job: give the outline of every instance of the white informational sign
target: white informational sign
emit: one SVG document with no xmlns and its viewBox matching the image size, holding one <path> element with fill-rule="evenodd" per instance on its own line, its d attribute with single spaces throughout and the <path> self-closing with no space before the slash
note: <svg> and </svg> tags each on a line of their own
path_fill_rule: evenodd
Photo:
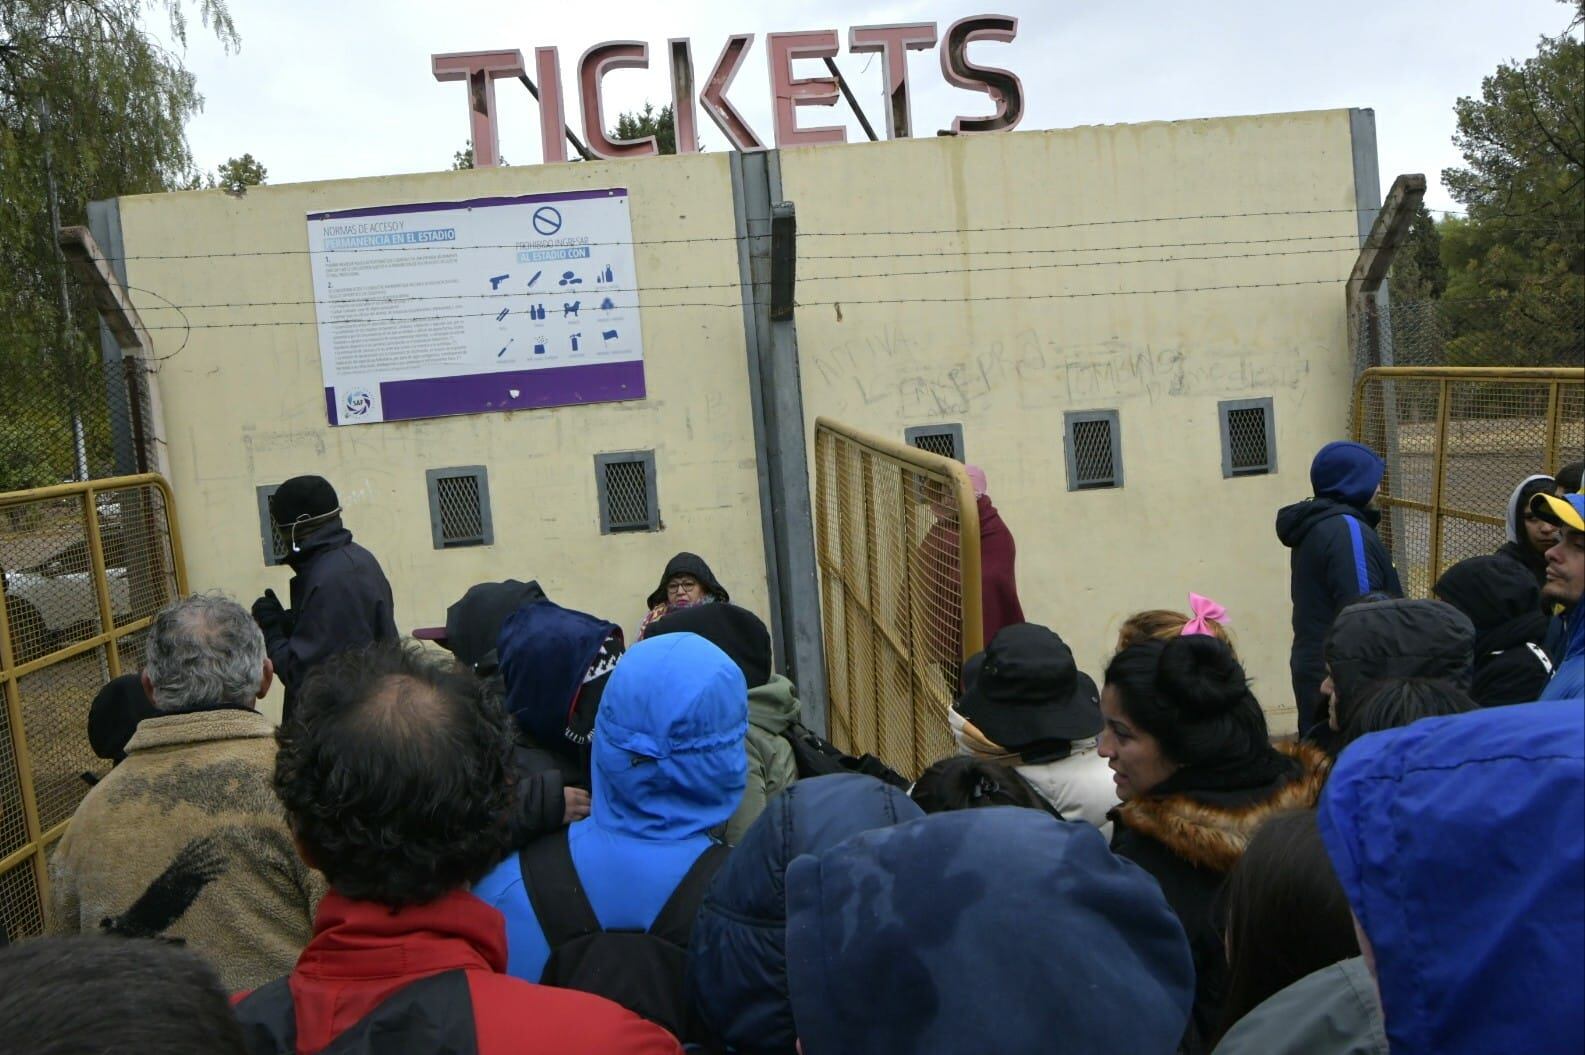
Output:
<svg viewBox="0 0 1585 1055">
<path fill-rule="evenodd" d="M 644 398 L 643 350 L 627 190 L 602 190 L 359 209 L 309 215 L 308 232 L 327 411 L 332 426 Z"/>
</svg>

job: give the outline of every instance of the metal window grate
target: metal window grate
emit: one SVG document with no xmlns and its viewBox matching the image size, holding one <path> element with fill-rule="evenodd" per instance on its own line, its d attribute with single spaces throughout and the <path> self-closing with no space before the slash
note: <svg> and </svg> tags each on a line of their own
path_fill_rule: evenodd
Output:
<svg viewBox="0 0 1585 1055">
<path fill-rule="evenodd" d="M 655 531 L 660 530 L 654 456 L 653 450 L 596 455 L 596 479 L 601 530 L 603 534 L 630 532 Z"/>
<path fill-rule="evenodd" d="M 1068 412 L 1065 416 L 1065 450 L 1069 490 L 1083 490 L 1121 487 L 1123 483 L 1120 430 L 1117 411 Z"/>
<path fill-rule="evenodd" d="M 913 447 L 959 461 L 965 461 L 962 425 L 958 423 L 943 424 L 909 427 L 904 431 L 904 441 Z"/>
<path fill-rule="evenodd" d="M 482 465 L 428 470 L 426 474 L 433 545 L 437 549 L 493 544 L 493 526 L 490 508 L 487 471 Z"/>
<path fill-rule="evenodd" d="M 1276 462 L 1274 423 L 1271 398 L 1250 400 L 1224 401 L 1218 404 L 1222 447 L 1222 467 L 1224 477 L 1263 475 L 1275 472 Z"/>
<path fill-rule="evenodd" d="M 261 543 L 264 562 L 266 566 L 275 566 L 284 563 L 289 550 L 289 544 L 287 538 L 274 524 L 269 507 L 269 499 L 279 487 L 279 484 L 258 486 L 256 492 L 260 523 Z"/>
</svg>

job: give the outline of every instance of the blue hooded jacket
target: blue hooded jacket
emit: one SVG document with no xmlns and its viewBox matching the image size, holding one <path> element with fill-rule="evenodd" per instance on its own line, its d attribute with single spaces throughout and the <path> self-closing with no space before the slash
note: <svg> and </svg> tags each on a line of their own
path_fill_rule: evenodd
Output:
<svg viewBox="0 0 1585 1055">
<path fill-rule="evenodd" d="M 1552 678 L 1541 695 L 1542 700 L 1570 699 L 1585 696 L 1585 601 L 1581 601 L 1558 617 L 1563 624 L 1565 644 L 1563 656 Z M 1585 518 L 1585 495 L 1571 494 L 1564 499 Z"/>
<path fill-rule="evenodd" d="M 1314 497 L 1278 510 L 1275 527 L 1280 542 L 1292 550 L 1290 566 L 1293 641 L 1290 657 L 1290 672 L 1302 732 L 1315 722 L 1314 710 L 1326 671 L 1322 644 L 1339 610 L 1366 594 L 1380 592 L 1392 597 L 1402 597 L 1402 587 L 1390 555 L 1375 530 L 1381 516 L 1367 506 L 1384 476 L 1384 462 L 1367 448 L 1355 443 L 1333 442 L 1320 449 L 1310 470 Z"/>
<path fill-rule="evenodd" d="M 1323 795 L 1317 819 L 1332 862 L 1373 951 L 1388 1037 L 1393 1055 L 1488 1055 L 1499 1052 L 1577 1052 L 1585 1050 L 1585 764 L 1585 708 L 1579 700 L 1518 705 L 1419 721 L 1406 728 L 1365 736 L 1344 751 Z"/>
<path fill-rule="evenodd" d="M 1043 812 L 1012 807 L 993 807 L 945 813 L 857 835 L 821 854 L 799 856 L 787 870 L 787 979 L 803 1055 L 951 1055 L 1060 1051 L 1067 1055 L 1172 1055 L 1184 1033 L 1195 991 L 1188 938 L 1154 880 L 1137 866 L 1112 854 L 1098 830 L 1088 824 L 1064 823 Z"/>
<path fill-rule="evenodd" d="M 690 986 L 706 1028 L 732 1051 L 757 1055 L 793 1055 L 797 1038 L 787 987 L 785 937 L 786 919 L 785 870 L 801 854 L 823 852 L 854 834 L 922 818 L 924 813 L 903 791 L 863 774 L 838 774 L 801 780 L 771 799 L 717 874 L 695 924 L 690 949 Z"/>
<path fill-rule="evenodd" d="M 572 860 L 594 912 L 605 929 L 647 930 L 694 861 L 713 842 L 709 832 L 729 819 L 743 793 L 746 779 L 747 687 L 740 669 L 724 652 L 695 634 L 674 634 L 639 643 L 625 654 L 608 681 L 596 719 L 592 750 L 592 815 L 567 829 Z M 506 921 L 509 974 L 538 983 L 550 952 L 525 890 L 519 858 L 513 854 L 476 885 L 473 893 L 502 912 Z"/>
</svg>

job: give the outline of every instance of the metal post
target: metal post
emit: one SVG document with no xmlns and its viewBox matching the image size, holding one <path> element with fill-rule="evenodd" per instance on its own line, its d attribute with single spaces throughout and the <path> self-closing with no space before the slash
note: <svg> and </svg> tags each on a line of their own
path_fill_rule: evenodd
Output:
<svg viewBox="0 0 1585 1055">
<path fill-rule="evenodd" d="M 804 724 L 825 734 L 827 697 L 807 449 L 795 321 L 789 297 L 783 313 L 773 313 L 772 290 L 783 276 L 772 253 L 773 222 L 781 230 L 782 268 L 790 268 L 795 257 L 793 211 L 781 198 L 779 155 L 773 151 L 751 154 L 733 153 L 731 162 L 755 440 L 773 636 L 780 669 L 798 686 Z"/>
<path fill-rule="evenodd" d="M 1441 571 L 1443 505 L 1442 500 L 1447 457 L 1446 447 L 1448 422 L 1450 414 L 1450 382 L 1444 378 L 1439 384 L 1437 431 L 1432 471 L 1431 515 L 1430 519 L 1431 535 L 1430 539 L 1427 590 L 1434 584 Z"/>
<path fill-rule="evenodd" d="M 1543 450 L 1544 468 L 1549 475 L 1555 475 L 1558 468 L 1558 455 L 1560 420 L 1561 412 L 1560 383 L 1555 380 L 1549 385 L 1546 425 L 1545 445 Z"/>
</svg>

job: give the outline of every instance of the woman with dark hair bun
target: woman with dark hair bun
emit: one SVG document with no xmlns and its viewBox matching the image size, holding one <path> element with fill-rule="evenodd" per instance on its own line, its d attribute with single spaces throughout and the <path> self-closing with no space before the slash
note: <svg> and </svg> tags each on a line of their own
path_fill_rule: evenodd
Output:
<svg viewBox="0 0 1585 1055">
<path fill-rule="evenodd" d="M 1227 970 L 1222 928 L 1216 909 L 1218 891 L 1261 822 L 1279 810 L 1314 807 L 1331 763 L 1323 751 L 1308 745 L 1271 745 L 1264 715 L 1241 666 L 1226 643 L 1198 633 L 1167 640 L 1146 640 L 1121 650 L 1107 667 L 1101 705 L 1105 724 L 1097 747 L 1112 769 L 1121 805 L 1113 811 L 1113 851 L 1134 861 L 1156 878 L 1189 936 L 1197 977 L 1196 1002 L 1183 1049 L 1191 1055 L 1205 1051 L 1220 1021 Z"/>
</svg>

